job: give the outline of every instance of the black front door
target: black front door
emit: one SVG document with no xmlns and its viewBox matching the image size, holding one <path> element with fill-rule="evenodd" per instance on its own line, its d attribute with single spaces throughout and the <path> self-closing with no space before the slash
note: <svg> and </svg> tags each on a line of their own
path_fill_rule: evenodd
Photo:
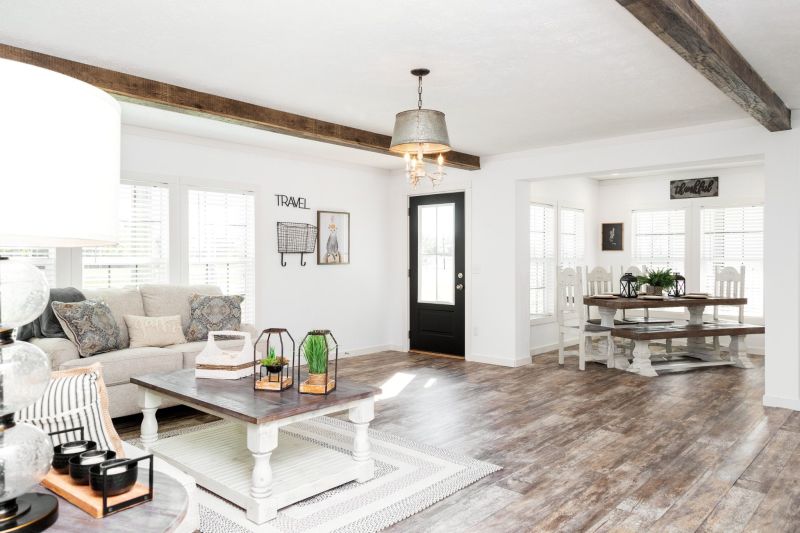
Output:
<svg viewBox="0 0 800 533">
<path fill-rule="evenodd" d="M 462 356 L 465 352 L 465 345 L 464 208 L 464 193 L 449 193 L 414 197 L 410 199 L 409 217 L 410 265 L 410 349 L 415 350 Z"/>
</svg>

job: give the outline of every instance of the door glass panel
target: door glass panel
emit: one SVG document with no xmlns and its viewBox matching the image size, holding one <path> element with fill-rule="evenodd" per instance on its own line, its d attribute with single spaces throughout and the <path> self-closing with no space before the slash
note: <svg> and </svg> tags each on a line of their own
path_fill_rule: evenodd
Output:
<svg viewBox="0 0 800 533">
<path fill-rule="evenodd" d="M 453 203 L 433 205 L 422 205 L 418 207 L 418 302 L 454 305 L 455 255 L 455 207 Z"/>
</svg>

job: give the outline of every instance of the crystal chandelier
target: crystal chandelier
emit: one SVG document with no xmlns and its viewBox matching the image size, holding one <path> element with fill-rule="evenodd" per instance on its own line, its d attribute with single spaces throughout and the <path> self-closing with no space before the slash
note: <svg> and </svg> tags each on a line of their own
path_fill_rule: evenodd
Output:
<svg viewBox="0 0 800 533">
<path fill-rule="evenodd" d="M 443 152 L 451 151 L 444 113 L 434 110 L 422 108 L 422 78 L 430 73 L 429 69 L 419 68 L 411 71 L 412 75 L 418 78 L 418 108 L 397 113 L 390 147 L 390 151 L 403 154 L 406 165 L 406 177 L 415 188 L 421 179 L 428 178 L 434 187 L 445 177 Z M 435 168 L 425 163 L 424 157 L 438 154 Z"/>
</svg>

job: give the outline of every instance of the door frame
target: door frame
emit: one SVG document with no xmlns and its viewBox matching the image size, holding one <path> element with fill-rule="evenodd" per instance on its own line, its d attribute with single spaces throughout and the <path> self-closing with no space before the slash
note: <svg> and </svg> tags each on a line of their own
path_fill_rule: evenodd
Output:
<svg viewBox="0 0 800 533">
<path fill-rule="evenodd" d="M 462 186 L 445 187 L 439 185 L 436 190 L 418 191 L 407 191 L 404 205 L 405 227 L 405 262 L 403 310 L 404 314 L 403 322 L 404 328 L 402 349 L 407 352 L 410 348 L 410 340 L 408 336 L 410 329 L 410 278 L 408 274 L 410 267 L 410 220 L 409 213 L 411 197 L 464 192 L 464 254 L 465 298 L 465 341 L 464 345 L 465 351 L 464 360 L 469 361 L 472 357 L 472 339 L 473 335 L 472 314 L 472 288 L 473 284 L 471 231 L 472 225 L 471 188 Z"/>
</svg>

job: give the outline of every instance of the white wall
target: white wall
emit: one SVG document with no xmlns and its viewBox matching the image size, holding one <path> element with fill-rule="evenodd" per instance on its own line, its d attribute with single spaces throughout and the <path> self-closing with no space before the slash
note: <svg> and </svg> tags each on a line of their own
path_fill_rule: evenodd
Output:
<svg viewBox="0 0 800 533">
<path fill-rule="evenodd" d="M 123 178 L 155 180 L 170 183 L 174 192 L 179 184 L 245 187 L 256 193 L 256 326 L 261 327 L 287 327 L 298 342 L 309 329 L 330 328 L 340 343 L 341 353 L 373 351 L 396 345 L 399 341 L 396 329 L 391 326 L 390 293 L 393 286 L 390 229 L 395 222 L 389 209 L 390 178 L 385 170 L 318 159 L 307 159 L 261 148 L 169 133 L 137 127 L 126 126 L 123 131 Z M 318 266 L 314 256 L 306 256 L 307 266 L 301 268 L 298 255 L 286 255 L 287 267 L 281 267 L 276 245 L 276 221 L 316 222 L 317 209 L 347 211 L 351 213 L 351 264 L 346 266 Z M 307 197 L 310 211 L 277 206 L 274 193 Z"/>
<path fill-rule="evenodd" d="M 542 203 L 580 209 L 584 210 L 584 228 L 585 246 L 584 265 L 597 265 L 597 251 L 599 247 L 599 231 L 596 226 L 598 203 L 598 182 L 594 179 L 582 177 L 574 178 L 549 179 L 530 182 L 530 202 Z M 530 351 L 532 355 L 543 353 L 555 349 L 558 341 L 558 329 L 555 317 L 531 319 L 530 330 Z"/>
</svg>

